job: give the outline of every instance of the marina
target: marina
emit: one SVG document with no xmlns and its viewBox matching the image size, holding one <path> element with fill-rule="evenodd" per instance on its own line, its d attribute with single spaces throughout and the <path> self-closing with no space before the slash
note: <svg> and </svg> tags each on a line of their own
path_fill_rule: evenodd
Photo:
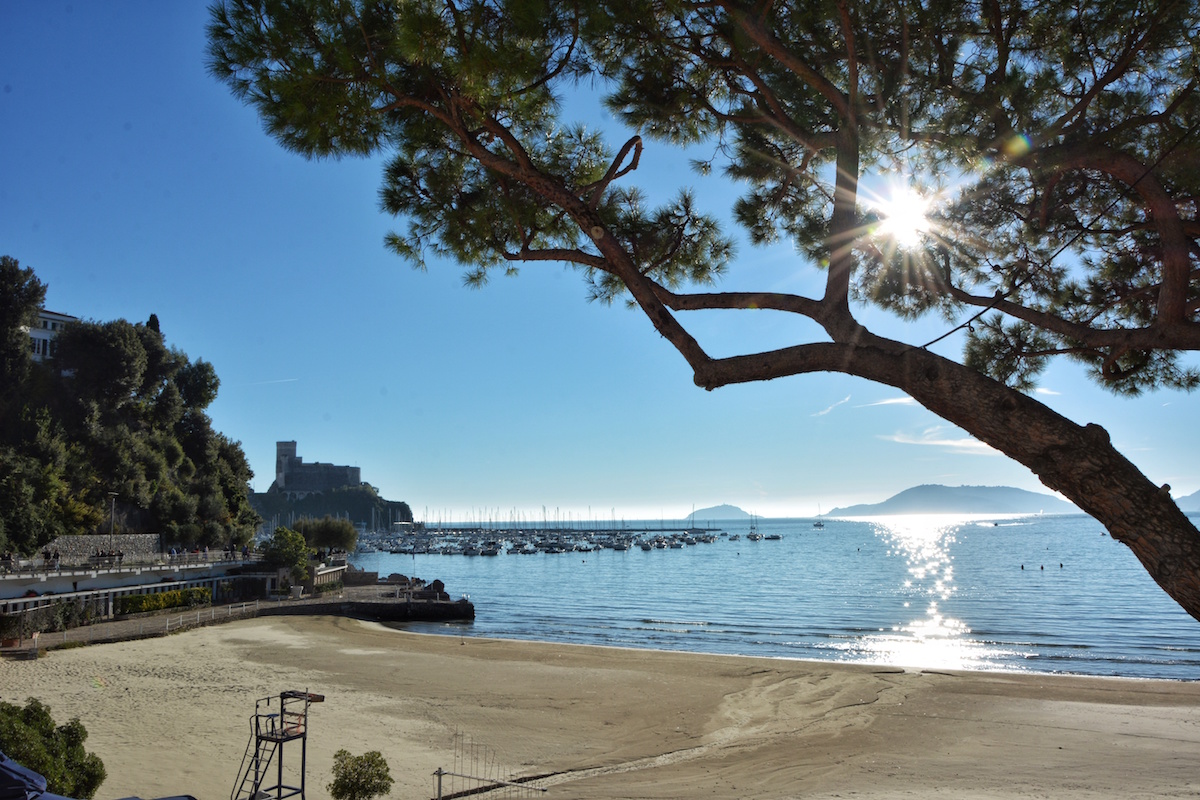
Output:
<svg viewBox="0 0 1200 800">
<path fill-rule="evenodd" d="M 469 526 L 457 527 L 439 527 L 432 530 L 420 530 L 405 534 L 381 533 L 367 533 L 360 538 L 357 554 L 386 552 L 395 555 L 457 555 L 478 556 L 555 554 L 604 550 L 624 551 L 636 547 L 644 550 L 668 548 L 699 544 L 711 544 L 730 535 L 716 526 L 699 527 L 617 528 L 588 527 L 514 528 Z"/>
</svg>

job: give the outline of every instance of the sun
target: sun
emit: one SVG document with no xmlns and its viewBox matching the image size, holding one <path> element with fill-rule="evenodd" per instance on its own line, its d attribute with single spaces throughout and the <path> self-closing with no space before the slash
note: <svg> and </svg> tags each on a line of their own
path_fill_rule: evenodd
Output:
<svg viewBox="0 0 1200 800">
<path fill-rule="evenodd" d="M 874 232 L 878 236 L 885 237 L 902 249 L 909 249 L 919 246 L 932 229 L 932 224 L 927 215 L 932 200 L 917 188 L 905 183 L 892 183 L 886 189 L 884 194 L 872 201 L 870 205 L 880 215 L 880 221 Z"/>
</svg>

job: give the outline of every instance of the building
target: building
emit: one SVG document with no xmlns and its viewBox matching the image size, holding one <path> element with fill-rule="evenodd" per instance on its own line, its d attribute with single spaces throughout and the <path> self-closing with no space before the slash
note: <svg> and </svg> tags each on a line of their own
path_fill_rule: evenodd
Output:
<svg viewBox="0 0 1200 800">
<path fill-rule="evenodd" d="M 322 494 L 328 491 L 348 486 L 361 486 L 361 471 L 359 467 L 342 466 L 319 462 L 305 463 L 297 454 L 297 444 L 294 440 L 277 442 L 276 477 L 267 492 L 284 494 L 291 500 L 298 500 L 310 494 Z"/>
<path fill-rule="evenodd" d="M 59 332 L 68 324 L 79 321 L 76 317 L 41 309 L 38 314 L 38 319 L 34 326 L 28 330 L 31 340 L 33 361 L 41 363 L 54 355 L 54 340 Z"/>
</svg>

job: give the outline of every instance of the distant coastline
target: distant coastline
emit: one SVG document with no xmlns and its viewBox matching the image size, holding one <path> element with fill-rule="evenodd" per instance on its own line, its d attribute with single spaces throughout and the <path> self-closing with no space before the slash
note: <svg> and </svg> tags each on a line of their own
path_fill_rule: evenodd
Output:
<svg viewBox="0 0 1200 800">
<path fill-rule="evenodd" d="M 819 517 L 954 513 L 963 514 L 1061 514 L 1082 513 L 1076 506 L 1053 495 L 1000 486 L 965 486 L 921 485 L 903 491 L 881 502 L 834 508 Z M 697 510 L 688 518 L 698 523 L 750 520 L 753 515 L 734 505 L 722 504 L 717 506 Z M 1200 493 L 1190 496 L 1194 504 L 1200 511 Z M 1189 511 L 1183 504 L 1188 498 L 1181 498 L 1181 507 Z"/>
<path fill-rule="evenodd" d="M 943 513 L 982 514 L 1061 514 L 1082 513 L 1076 506 L 1055 496 L 1010 487 L 921 485 L 903 491 L 881 502 L 873 504 L 861 504 L 830 510 L 830 516 L 864 516 Z"/>
</svg>

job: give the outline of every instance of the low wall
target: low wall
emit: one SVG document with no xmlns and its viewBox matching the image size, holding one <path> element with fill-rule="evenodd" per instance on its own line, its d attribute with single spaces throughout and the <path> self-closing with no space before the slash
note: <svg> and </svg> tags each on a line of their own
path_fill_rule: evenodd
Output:
<svg viewBox="0 0 1200 800">
<path fill-rule="evenodd" d="M 373 571 L 369 572 L 356 568 L 352 565 L 349 565 L 343 575 L 343 583 L 347 586 L 372 586 L 378 583 L 378 573 Z"/>
</svg>

